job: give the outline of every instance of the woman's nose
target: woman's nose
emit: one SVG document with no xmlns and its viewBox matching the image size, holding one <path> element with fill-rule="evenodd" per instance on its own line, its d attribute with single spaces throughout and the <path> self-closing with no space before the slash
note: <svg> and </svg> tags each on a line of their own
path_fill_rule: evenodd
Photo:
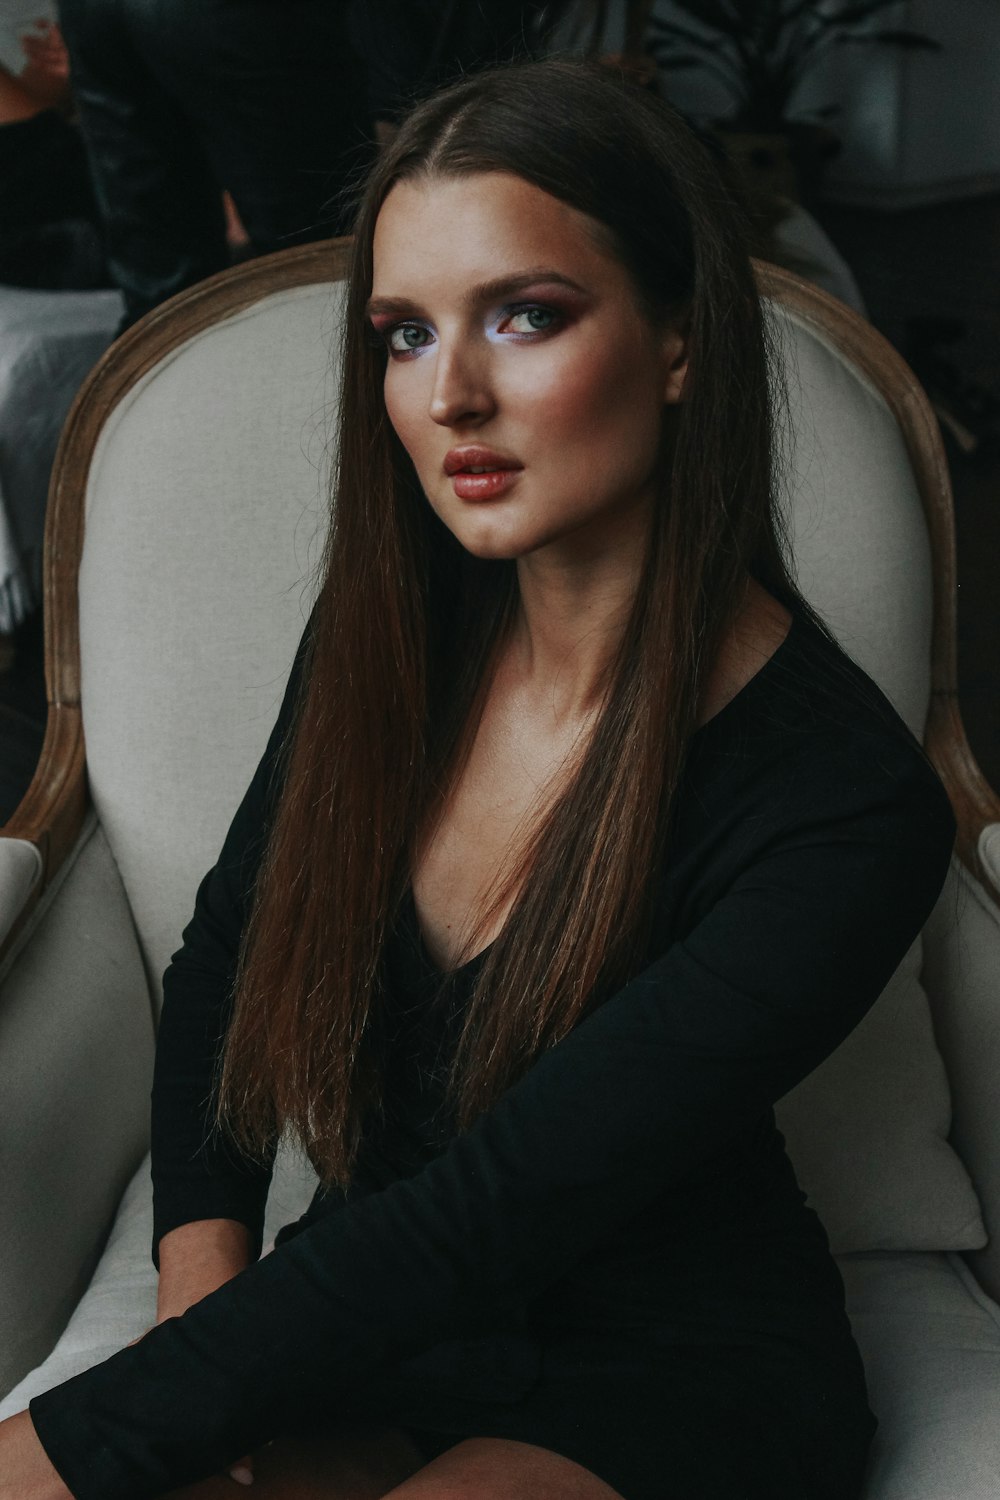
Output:
<svg viewBox="0 0 1000 1500">
<path fill-rule="evenodd" d="M 447 347 L 440 345 L 435 357 L 435 371 L 429 411 L 431 418 L 440 425 L 453 426 L 484 419 L 495 410 L 495 401 L 489 376 L 488 351 L 474 349 L 464 344 Z"/>
</svg>

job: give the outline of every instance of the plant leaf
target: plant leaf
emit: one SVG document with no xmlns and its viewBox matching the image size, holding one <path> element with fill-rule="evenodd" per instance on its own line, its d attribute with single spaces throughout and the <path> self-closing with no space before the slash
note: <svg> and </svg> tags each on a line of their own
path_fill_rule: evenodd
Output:
<svg viewBox="0 0 1000 1500">
<path fill-rule="evenodd" d="M 659 59 L 663 68 L 672 71 L 684 71 L 696 68 L 706 69 L 707 65 L 704 59 L 691 55 L 679 55 L 664 59 Z"/>
<path fill-rule="evenodd" d="M 837 36 L 834 40 L 838 43 L 847 43 L 890 45 L 909 50 L 942 51 L 942 43 L 921 33 L 895 30 L 893 31 L 848 33 Z"/>
<path fill-rule="evenodd" d="M 675 8 L 685 13 L 692 19 L 704 25 L 724 29 L 730 26 L 735 19 L 731 6 L 726 5 L 723 0 L 674 0 Z"/>
<path fill-rule="evenodd" d="M 708 31 L 697 32 L 693 29 L 670 20 L 663 20 L 655 17 L 651 26 L 666 40 L 671 40 L 675 38 L 685 41 L 699 49 L 703 48 L 714 50 L 718 45 L 718 39 Z"/>
<path fill-rule="evenodd" d="M 941 42 L 923 33 L 906 30 L 894 30 L 875 33 L 875 40 L 880 43 L 895 45 L 908 49 L 917 49 L 939 51 L 943 50 Z"/>
<path fill-rule="evenodd" d="M 712 28 L 735 41 L 743 41 L 745 32 L 745 25 L 739 14 L 723 0 L 674 0 L 675 5 L 692 19 L 708 29 Z M 661 27 L 669 27 L 674 24 L 668 19 L 661 19 L 659 23 Z"/>
<path fill-rule="evenodd" d="M 861 0 L 861 3 L 850 4 L 835 12 L 827 12 L 825 18 L 828 24 L 835 26 L 853 24 L 866 19 L 882 10 L 898 4 L 898 0 Z"/>
<path fill-rule="evenodd" d="M 738 92 L 741 80 L 737 70 L 726 68 L 724 59 L 718 59 L 689 53 L 663 55 L 657 58 L 664 69 L 682 71 L 697 67 L 719 79 L 730 92 Z"/>
<path fill-rule="evenodd" d="M 814 9 L 816 0 L 800 0 L 784 10 L 780 5 L 774 6 L 771 13 L 766 19 L 763 30 L 763 43 L 771 51 L 779 42 L 783 31 L 794 28 L 796 22 L 808 12 Z"/>
<path fill-rule="evenodd" d="M 732 72 L 732 85 L 737 83 L 745 60 L 736 45 L 731 38 L 714 36 L 709 32 L 699 33 L 690 28 L 668 20 L 660 22 L 656 28 L 659 33 L 657 41 L 651 38 L 647 43 L 648 49 L 666 65 L 671 65 L 671 49 L 676 40 L 704 57 L 707 66 L 709 60 L 713 58 Z"/>
</svg>

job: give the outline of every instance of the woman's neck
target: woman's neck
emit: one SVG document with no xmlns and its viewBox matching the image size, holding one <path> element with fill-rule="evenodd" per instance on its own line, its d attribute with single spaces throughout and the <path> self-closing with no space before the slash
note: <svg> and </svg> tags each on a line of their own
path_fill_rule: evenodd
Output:
<svg viewBox="0 0 1000 1500">
<path fill-rule="evenodd" d="M 512 629 L 499 657 L 507 688 L 515 684 L 523 704 L 544 711 L 553 727 L 584 726 L 600 711 L 608 685 L 608 673 L 629 620 L 642 565 L 636 556 L 628 567 L 620 554 L 612 561 L 597 559 L 592 567 L 567 565 L 546 557 L 518 561 L 519 606 Z M 714 716 L 756 673 L 782 642 L 792 621 L 788 611 L 753 579 L 747 578 L 744 598 L 722 642 L 704 685 L 699 724 Z"/>
<path fill-rule="evenodd" d="M 520 679 L 523 691 L 549 703 L 555 723 L 590 717 L 600 707 L 607 685 L 607 673 L 624 634 L 634 597 L 634 582 L 605 574 L 586 579 L 576 570 L 519 567 L 519 608 L 504 650 L 506 668 Z"/>
<path fill-rule="evenodd" d="M 608 671 L 626 630 L 641 571 L 641 558 L 618 555 L 611 558 L 571 559 L 546 556 L 523 559 L 518 562 L 519 605 L 504 653 L 506 669 L 520 680 L 523 691 L 546 703 L 556 724 L 589 717 L 598 710 L 606 691 Z"/>
</svg>

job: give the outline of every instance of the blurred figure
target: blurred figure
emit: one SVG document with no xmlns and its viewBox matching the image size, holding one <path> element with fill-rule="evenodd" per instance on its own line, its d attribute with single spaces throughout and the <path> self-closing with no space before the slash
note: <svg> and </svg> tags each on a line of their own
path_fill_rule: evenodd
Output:
<svg viewBox="0 0 1000 1500">
<path fill-rule="evenodd" d="M 30 114 L 45 109 L 63 109 L 69 104 L 69 65 L 67 52 L 58 27 L 48 17 L 40 17 L 33 20 L 19 39 L 25 61 L 16 78 L 16 89 L 28 98 Z"/>
<path fill-rule="evenodd" d="M 0 284 L 39 289 L 87 289 L 107 284 L 97 213 L 81 138 L 68 116 L 72 106 L 67 52 L 57 26 L 45 17 L 33 21 L 18 39 L 22 67 L 0 65 L 0 201 L 4 206 L 0 233 Z"/>
<path fill-rule="evenodd" d="M 573 2 L 568 0 L 448 0 L 352 0 L 351 15 L 354 40 L 367 65 L 370 108 L 382 142 L 389 138 L 399 118 L 420 98 L 464 74 L 490 64 L 541 54 L 549 37 Z"/>
<path fill-rule="evenodd" d="M 169 297 L 230 263 L 222 191 L 227 188 L 255 255 L 340 232 L 346 222 L 345 193 L 373 153 L 363 68 L 349 44 L 346 0 L 61 0 L 60 17 L 71 60 L 74 89 L 106 234 L 110 269 L 125 298 L 124 328 Z"/>
</svg>

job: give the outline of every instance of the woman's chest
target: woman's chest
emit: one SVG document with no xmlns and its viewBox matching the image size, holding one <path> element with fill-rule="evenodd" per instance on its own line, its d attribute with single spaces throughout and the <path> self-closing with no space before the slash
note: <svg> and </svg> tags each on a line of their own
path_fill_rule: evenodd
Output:
<svg viewBox="0 0 1000 1500">
<path fill-rule="evenodd" d="M 497 714 L 483 722 L 458 777 L 423 842 L 412 876 L 414 902 L 424 941 L 433 961 L 448 970 L 490 944 L 500 931 L 515 900 L 532 841 L 569 777 L 580 727 L 560 731 L 522 717 L 517 722 Z"/>
</svg>

